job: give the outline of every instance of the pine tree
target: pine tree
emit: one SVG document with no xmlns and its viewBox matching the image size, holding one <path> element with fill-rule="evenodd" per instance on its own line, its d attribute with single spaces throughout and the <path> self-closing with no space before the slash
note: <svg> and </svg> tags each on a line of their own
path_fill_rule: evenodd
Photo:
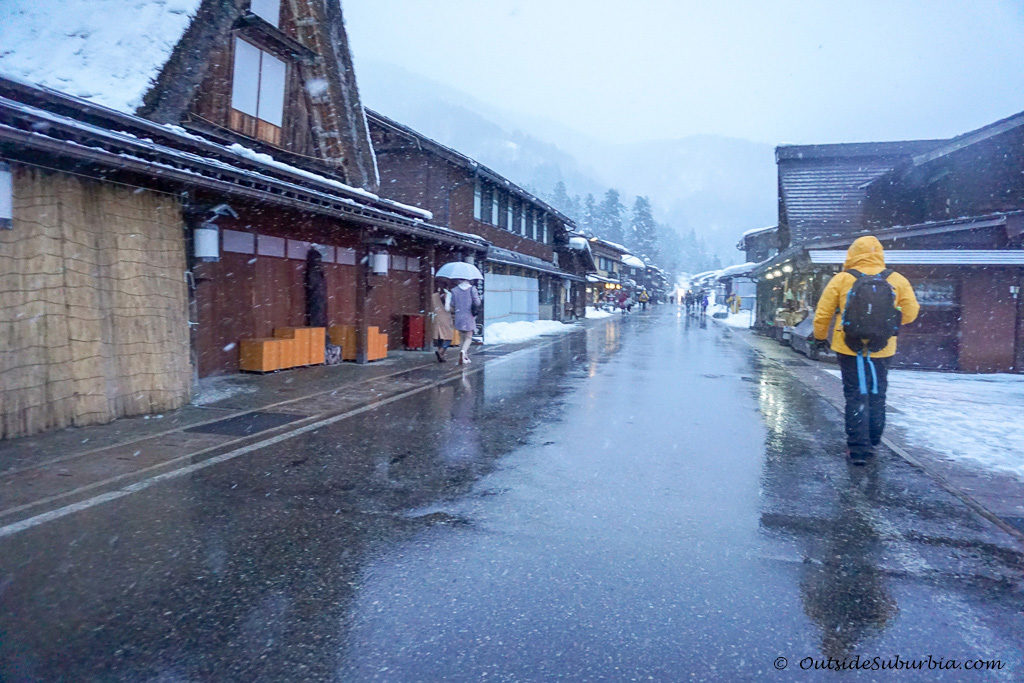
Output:
<svg viewBox="0 0 1024 683">
<path fill-rule="evenodd" d="M 631 231 L 631 242 L 630 247 L 643 256 L 653 259 L 657 256 L 658 241 L 655 224 L 649 199 L 644 196 L 637 196 L 633 207 Z"/>
<path fill-rule="evenodd" d="M 620 200 L 620 193 L 614 189 L 608 189 L 599 208 L 599 220 L 596 231 L 602 239 L 621 244 L 624 238 L 622 221 L 625 209 Z"/>
<path fill-rule="evenodd" d="M 552 193 L 549 199 L 550 204 L 563 213 L 568 214 L 571 209 L 571 199 L 568 193 L 564 182 L 559 180 L 556 184 Z"/>
<path fill-rule="evenodd" d="M 567 215 L 575 221 L 578 227 L 581 223 L 582 209 L 582 201 L 580 195 L 573 195 L 571 199 Z"/>
<path fill-rule="evenodd" d="M 583 203 L 582 214 L 580 223 L 580 227 L 584 232 L 592 234 L 596 231 L 598 208 L 594 197 L 592 193 L 588 193 Z"/>
</svg>

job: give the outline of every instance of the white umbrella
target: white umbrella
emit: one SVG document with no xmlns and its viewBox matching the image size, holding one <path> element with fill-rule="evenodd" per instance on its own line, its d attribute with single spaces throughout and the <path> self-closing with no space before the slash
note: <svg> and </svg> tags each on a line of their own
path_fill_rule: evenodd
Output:
<svg viewBox="0 0 1024 683">
<path fill-rule="evenodd" d="M 459 280 L 480 280 L 484 279 L 482 274 L 476 266 L 465 262 L 458 261 L 447 263 L 440 267 L 436 273 L 435 277 Z"/>
</svg>

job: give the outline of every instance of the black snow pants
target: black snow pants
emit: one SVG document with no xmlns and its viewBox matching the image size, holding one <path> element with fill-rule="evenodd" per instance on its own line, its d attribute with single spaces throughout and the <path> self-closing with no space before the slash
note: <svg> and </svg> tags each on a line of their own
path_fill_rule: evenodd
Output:
<svg viewBox="0 0 1024 683">
<path fill-rule="evenodd" d="M 836 353 L 841 371 L 845 404 L 845 428 L 851 456 L 858 457 L 867 457 L 881 440 L 885 425 L 887 374 L 890 358 L 871 358 L 870 363 L 875 367 L 874 377 L 865 360 L 865 377 L 868 394 L 862 394 L 858 373 L 856 356 Z M 877 379 L 877 393 L 872 392 L 876 387 Z"/>
</svg>

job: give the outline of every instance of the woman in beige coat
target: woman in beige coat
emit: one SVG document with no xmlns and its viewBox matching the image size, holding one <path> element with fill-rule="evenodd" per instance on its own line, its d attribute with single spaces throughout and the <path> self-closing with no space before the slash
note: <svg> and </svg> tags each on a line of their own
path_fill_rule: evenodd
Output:
<svg viewBox="0 0 1024 683">
<path fill-rule="evenodd" d="M 432 308 L 433 332 L 435 352 L 438 362 L 446 362 L 445 354 L 453 339 L 454 327 L 452 316 L 450 312 L 450 292 L 442 285 L 438 284 L 432 296 Z"/>
</svg>

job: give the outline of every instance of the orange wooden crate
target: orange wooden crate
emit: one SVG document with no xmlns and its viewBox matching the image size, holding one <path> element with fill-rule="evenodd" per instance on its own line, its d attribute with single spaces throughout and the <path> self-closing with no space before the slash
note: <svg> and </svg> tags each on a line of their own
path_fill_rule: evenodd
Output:
<svg viewBox="0 0 1024 683">
<path fill-rule="evenodd" d="M 240 355 L 239 359 L 240 369 L 244 371 L 265 372 L 277 370 L 282 368 L 283 355 L 287 350 L 286 340 L 275 338 L 258 338 L 254 339 L 244 339 L 239 342 Z"/>
<path fill-rule="evenodd" d="M 312 327 L 306 328 L 309 336 L 309 349 L 308 364 L 315 365 L 323 364 L 325 360 L 324 354 L 326 337 L 325 334 L 326 330 L 322 327 Z"/>
<path fill-rule="evenodd" d="M 328 334 L 332 344 L 342 347 L 342 360 L 356 360 L 356 346 L 357 338 L 355 325 L 337 325 L 328 328 Z"/>
<path fill-rule="evenodd" d="M 387 358 L 388 335 L 379 332 L 379 328 L 375 326 L 368 327 L 368 339 L 367 360 L 372 361 Z"/>
<path fill-rule="evenodd" d="M 281 353 L 282 359 L 281 365 L 282 369 L 292 368 L 302 364 L 305 354 L 306 347 L 305 340 L 300 340 L 292 338 L 280 339 L 282 343 L 282 349 Z"/>
<path fill-rule="evenodd" d="M 342 360 L 357 360 L 356 350 L 357 344 L 357 330 L 355 326 L 349 325 L 330 326 L 327 330 L 331 343 L 342 347 Z M 387 358 L 388 340 L 388 335 L 379 332 L 379 328 L 371 325 L 368 329 L 367 361 L 372 361 Z"/>
<path fill-rule="evenodd" d="M 322 363 L 323 333 L 323 328 L 297 327 L 285 327 L 281 328 L 275 328 L 273 336 L 292 340 L 295 345 L 291 367 Z M 316 340 L 316 330 L 320 330 L 318 346 Z M 317 352 L 318 347 L 321 351 Z"/>
</svg>

